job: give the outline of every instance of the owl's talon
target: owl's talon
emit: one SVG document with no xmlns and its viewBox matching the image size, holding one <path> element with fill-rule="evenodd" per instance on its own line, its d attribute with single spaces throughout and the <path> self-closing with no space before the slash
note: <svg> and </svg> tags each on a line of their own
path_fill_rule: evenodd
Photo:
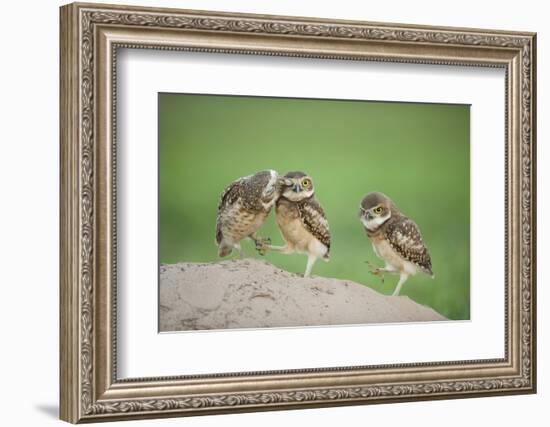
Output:
<svg viewBox="0 0 550 427">
<path fill-rule="evenodd" d="M 370 273 L 375 276 L 379 277 L 383 285 L 384 281 L 384 270 L 380 268 L 377 267 L 369 261 L 368 260 L 364 262 L 369 266 L 369 273 Z"/>
<path fill-rule="evenodd" d="M 271 240 L 269 237 L 265 237 L 267 238 L 256 239 L 255 243 L 256 245 L 256 249 L 261 256 L 265 256 L 268 250 L 268 246 L 271 244 Z"/>
<path fill-rule="evenodd" d="M 375 265 L 368 260 L 365 261 L 369 269 L 369 272 L 373 274 L 378 274 L 380 273 L 380 269 Z"/>
<path fill-rule="evenodd" d="M 369 270 L 369 273 L 375 276 L 379 277 L 383 284 L 384 282 L 384 273 L 378 268 L 374 270 Z"/>
</svg>

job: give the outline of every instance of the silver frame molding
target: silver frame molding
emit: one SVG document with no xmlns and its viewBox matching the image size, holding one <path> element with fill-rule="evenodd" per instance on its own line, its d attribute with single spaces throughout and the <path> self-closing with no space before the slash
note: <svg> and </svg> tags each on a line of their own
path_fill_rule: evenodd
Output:
<svg viewBox="0 0 550 427">
<path fill-rule="evenodd" d="M 61 7 L 60 66 L 61 211 L 60 220 L 60 418 L 71 423 L 298 408 L 529 393 L 536 392 L 536 153 L 535 128 L 536 37 L 534 33 L 330 20 L 77 3 Z M 499 67 L 505 69 L 506 126 L 503 147 L 506 157 L 505 261 L 505 357 L 500 359 L 375 366 L 362 366 L 156 378 L 116 379 L 116 60 L 118 48 L 182 50 L 236 54 L 291 56 L 349 60 Z"/>
</svg>

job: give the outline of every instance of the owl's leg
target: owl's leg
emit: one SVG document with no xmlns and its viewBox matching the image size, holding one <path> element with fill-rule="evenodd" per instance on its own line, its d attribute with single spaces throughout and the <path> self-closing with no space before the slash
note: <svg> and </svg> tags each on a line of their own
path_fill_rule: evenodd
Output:
<svg viewBox="0 0 550 427">
<path fill-rule="evenodd" d="M 241 243 L 237 243 L 233 245 L 234 249 L 236 249 L 237 250 L 239 259 L 243 259 L 244 257 L 244 253 L 240 244 Z"/>
<path fill-rule="evenodd" d="M 409 275 L 405 273 L 402 273 L 401 272 L 399 281 L 392 295 L 393 296 L 398 296 L 400 292 L 401 288 L 407 279 L 408 279 Z"/>
<path fill-rule="evenodd" d="M 310 277 L 311 271 L 314 264 L 317 258 L 315 255 L 311 255 L 311 253 L 308 257 L 306 268 L 306 270 L 304 274 L 304 278 L 306 278 Z"/>
<path fill-rule="evenodd" d="M 264 244 L 259 247 L 257 247 L 257 249 L 260 253 L 260 254 L 264 255 L 269 251 L 273 251 L 285 254 L 289 254 L 293 252 L 294 252 L 293 248 L 287 244 L 288 245 L 282 246 L 277 246 L 266 244 Z"/>
</svg>

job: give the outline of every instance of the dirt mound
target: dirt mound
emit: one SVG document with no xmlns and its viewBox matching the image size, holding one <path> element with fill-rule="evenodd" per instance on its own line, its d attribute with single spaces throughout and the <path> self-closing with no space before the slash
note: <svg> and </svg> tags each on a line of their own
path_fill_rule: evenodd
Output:
<svg viewBox="0 0 550 427">
<path fill-rule="evenodd" d="M 265 261 L 254 259 L 245 259 L 208 263 L 181 263 L 161 266 L 160 279 L 160 331 L 170 331 L 302 326 L 432 321 L 448 320 L 429 307 L 423 306 L 404 296 L 395 297 L 383 295 L 363 285 L 350 281 L 320 277 L 304 278 L 280 269 Z"/>
</svg>

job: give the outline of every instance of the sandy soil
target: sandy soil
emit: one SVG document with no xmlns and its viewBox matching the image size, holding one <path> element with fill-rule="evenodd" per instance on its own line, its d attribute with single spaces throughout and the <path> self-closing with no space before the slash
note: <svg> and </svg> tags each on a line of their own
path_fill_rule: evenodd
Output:
<svg viewBox="0 0 550 427">
<path fill-rule="evenodd" d="M 168 331 L 301 326 L 433 321 L 448 320 L 432 309 L 419 304 L 404 296 L 395 297 L 383 295 L 363 285 L 349 281 L 320 277 L 304 278 L 280 269 L 265 261 L 254 259 L 244 259 L 209 263 L 181 263 L 161 266 L 160 283 L 160 331 Z"/>
</svg>

